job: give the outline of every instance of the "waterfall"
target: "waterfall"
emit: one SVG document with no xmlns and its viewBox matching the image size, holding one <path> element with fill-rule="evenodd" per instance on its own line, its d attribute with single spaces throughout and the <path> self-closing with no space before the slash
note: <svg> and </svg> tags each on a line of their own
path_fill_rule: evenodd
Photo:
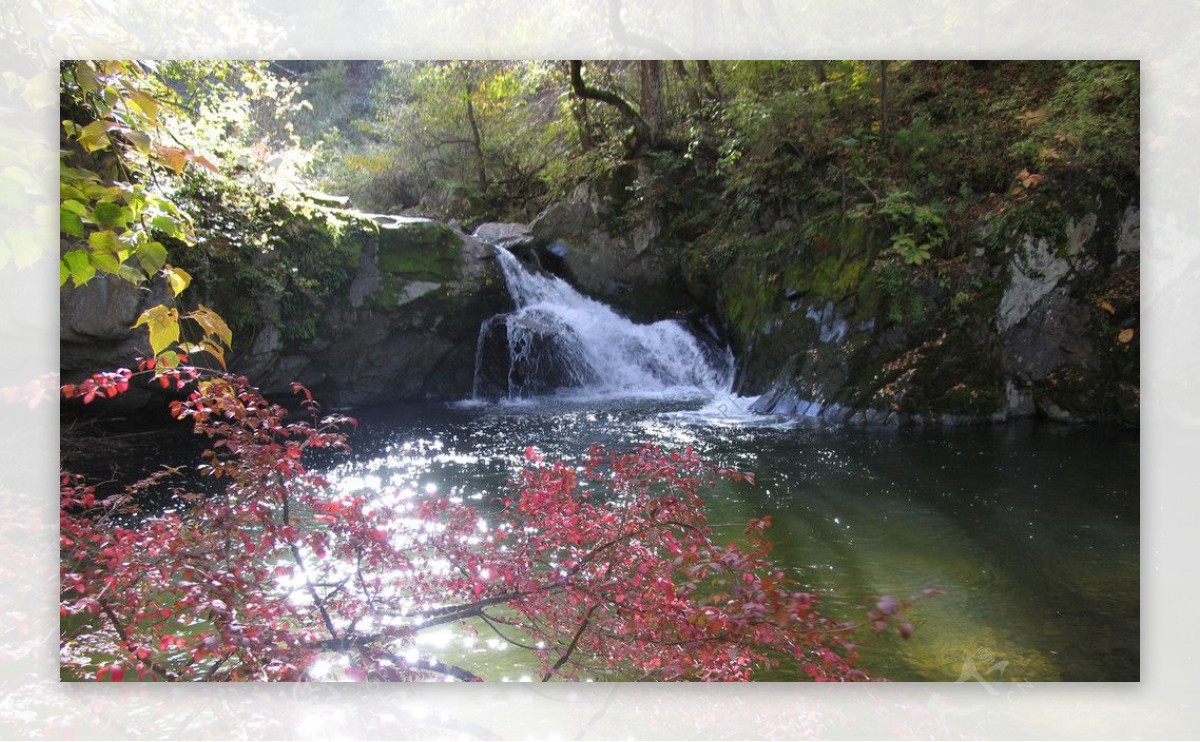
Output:
<svg viewBox="0 0 1200 742">
<path fill-rule="evenodd" d="M 697 336 L 680 320 L 664 320 L 650 324 L 636 324 L 601 302 L 581 294 L 562 279 L 544 272 L 528 270 L 510 251 L 498 246 L 495 251 L 516 310 L 489 318 L 481 328 L 477 346 L 474 395 L 476 399 L 520 399 L 554 394 L 586 398 L 712 396 L 729 390 L 733 366 L 731 354 L 711 339 Z"/>
</svg>

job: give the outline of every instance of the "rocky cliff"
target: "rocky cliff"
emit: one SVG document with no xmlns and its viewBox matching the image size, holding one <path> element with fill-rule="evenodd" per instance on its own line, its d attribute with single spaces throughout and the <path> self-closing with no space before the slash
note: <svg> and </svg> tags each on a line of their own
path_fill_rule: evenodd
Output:
<svg viewBox="0 0 1200 742">
<path fill-rule="evenodd" d="M 903 261 L 893 246 L 894 230 L 882 219 L 822 213 L 806 224 L 784 221 L 732 238 L 718 223 L 689 242 L 675 227 L 681 218 L 645 213 L 613 219 L 614 201 L 586 183 L 571 198 L 546 210 L 531 224 L 529 245 L 549 267 L 631 315 L 714 311 L 738 359 L 737 394 L 759 396 L 753 411 L 870 425 L 950 425 L 1038 417 L 1062 421 L 1139 424 L 1139 212 L 1136 199 L 1084 191 L 1071 194 L 1070 207 L 1020 211 L 1020 218 L 965 218 L 940 254 L 914 265 Z M 704 264 L 696 245 L 716 236 L 732 244 L 722 265 Z"/>
<path fill-rule="evenodd" d="M 209 303 L 235 325 L 233 351 L 229 356 L 229 370 L 247 375 L 267 393 L 285 392 L 294 380 L 307 385 L 325 405 L 350 406 L 420 398 L 462 398 L 470 395 L 477 337 L 482 321 L 509 306 L 503 280 L 493 261 L 493 248 L 442 223 L 424 219 L 326 210 L 316 219 L 312 213 L 293 215 L 285 230 L 299 246 L 323 255 L 321 266 L 295 265 L 287 243 L 250 261 L 240 257 L 235 265 L 212 266 L 215 252 L 205 256 L 206 265 L 191 265 L 197 283 L 180 300 Z M 115 279 L 98 277 L 84 287 L 61 290 L 61 368 L 64 381 L 72 381 L 97 369 L 131 366 L 133 357 L 146 352 L 144 332 L 130 329 L 142 310 L 166 298 Z M 337 230 L 329 230 L 330 217 L 336 218 Z"/>
</svg>

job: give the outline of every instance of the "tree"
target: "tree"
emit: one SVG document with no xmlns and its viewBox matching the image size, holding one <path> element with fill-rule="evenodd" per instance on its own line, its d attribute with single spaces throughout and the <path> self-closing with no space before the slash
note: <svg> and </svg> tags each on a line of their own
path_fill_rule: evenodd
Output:
<svg viewBox="0 0 1200 742">
<path fill-rule="evenodd" d="M 667 452 L 651 446 L 626 454 L 591 448 L 582 466 L 543 462 L 532 447 L 511 491 L 489 507 L 475 508 L 447 496 L 421 497 L 410 491 L 346 492 L 331 486 L 311 465 L 323 452 L 345 450 L 347 417 L 320 416 L 308 391 L 295 387 L 312 419 L 294 421 L 242 379 L 181 368 L 164 377 L 192 390 L 187 399 L 172 403 L 173 412 L 210 440 L 197 472 L 212 484 L 197 490 L 179 479 L 180 470 L 164 470 L 106 497 L 74 475 L 61 475 L 62 666 L 70 678 L 104 680 L 297 680 L 339 677 L 353 680 L 482 679 L 469 669 L 449 665 L 416 651 L 416 636 L 432 627 L 469 623 L 537 654 L 542 680 L 586 678 L 744 680 L 785 658 L 816 680 L 863 680 L 849 626 L 830 621 L 819 613 L 819 596 L 803 589 L 770 562 L 769 517 L 749 522 L 745 545 L 718 544 L 705 521 L 699 493 L 719 476 L 754 482 L 753 475 L 707 467 L 693 451 Z M 147 361 L 138 370 L 99 375 L 63 392 L 69 397 L 119 393 L 147 369 Z M 903 604 L 885 596 L 869 616 L 878 630 L 901 618 Z M 167 507 L 148 508 L 151 492 L 173 494 Z"/>
<path fill-rule="evenodd" d="M 649 148 L 655 140 L 655 131 L 633 104 L 615 91 L 591 85 L 584 81 L 582 71 L 583 65 L 582 60 L 571 60 L 568 65 L 572 92 L 582 100 L 593 100 L 607 104 L 613 107 L 621 114 L 622 118 L 632 129 L 632 134 L 627 145 L 627 151 L 630 156 L 635 156 Z"/>
<path fill-rule="evenodd" d="M 191 283 L 191 275 L 172 260 L 172 252 L 195 245 L 197 236 L 191 219 L 176 198 L 182 178 L 198 166 L 221 178 L 223 172 L 258 170 L 249 155 L 256 153 L 261 166 L 275 150 L 274 185 L 284 184 L 277 148 L 280 142 L 292 143 L 289 122 L 281 120 L 295 91 L 267 72 L 263 63 L 96 61 L 63 61 L 60 70 L 62 164 L 60 168 L 60 230 L 66 246 L 60 257 L 60 285 L 83 286 L 100 274 L 140 284 L 160 281 L 173 301 L 147 308 L 134 327 L 148 327 L 149 346 L 161 369 L 186 363 L 188 354 L 208 353 L 222 366 L 233 335 L 219 314 L 203 304 L 188 313 L 178 299 Z M 186 320 L 194 332 L 181 333 L 181 320 Z"/>
</svg>

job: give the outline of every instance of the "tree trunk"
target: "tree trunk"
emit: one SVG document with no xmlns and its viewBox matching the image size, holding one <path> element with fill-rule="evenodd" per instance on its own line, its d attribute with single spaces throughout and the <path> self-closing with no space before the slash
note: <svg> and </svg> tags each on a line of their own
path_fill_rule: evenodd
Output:
<svg viewBox="0 0 1200 742">
<path fill-rule="evenodd" d="M 663 62 L 656 60 L 644 60 L 639 63 L 641 83 L 641 115 L 647 124 L 648 132 L 648 140 L 645 144 L 651 148 L 657 146 L 661 137 L 662 127 L 662 76 Z"/>
<path fill-rule="evenodd" d="M 586 153 L 592 150 L 595 146 L 595 142 L 592 136 L 590 119 L 586 100 L 581 98 L 576 97 L 571 108 L 572 114 L 576 122 L 578 130 L 581 150 Z"/>
<path fill-rule="evenodd" d="M 706 60 L 698 60 L 697 65 L 698 75 L 703 95 L 706 99 L 721 101 L 721 94 L 710 62 Z"/>
<path fill-rule="evenodd" d="M 672 67 L 676 75 L 680 80 L 689 109 L 693 113 L 699 113 L 701 106 L 700 93 L 695 82 L 689 74 L 685 64 L 679 60 L 672 60 Z"/>
<path fill-rule="evenodd" d="M 472 91 L 469 77 L 464 76 L 464 93 L 466 108 L 466 114 L 471 132 L 471 141 L 476 160 L 477 178 L 481 194 L 486 192 L 488 184 L 481 134 L 475 114 L 472 99 Z"/>
<path fill-rule="evenodd" d="M 880 60 L 880 98 L 879 102 L 880 130 L 880 137 L 881 147 L 886 150 L 888 143 L 887 95 L 888 83 L 887 75 L 888 63 L 886 60 Z"/>
<path fill-rule="evenodd" d="M 833 93 L 827 77 L 823 60 L 814 60 L 813 64 L 818 82 L 820 86 L 824 91 L 831 114 L 836 110 Z"/>
</svg>

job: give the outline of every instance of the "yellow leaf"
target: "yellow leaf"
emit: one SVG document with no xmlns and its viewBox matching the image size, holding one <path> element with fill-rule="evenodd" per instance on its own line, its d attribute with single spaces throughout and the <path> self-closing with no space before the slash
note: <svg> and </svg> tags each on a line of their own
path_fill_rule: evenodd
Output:
<svg viewBox="0 0 1200 742">
<path fill-rule="evenodd" d="M 1126 328 L 1119 333 L 1118 337 L 1118 341 L 1124 344 L 1129 343 L 1133 338 L 1135 334 L 1134 330 L 1130 328 Z"/>
<path fill-rule="evenodd" d="M 232 332 L 223 319 L 217 312 L 201 304 L 198 309 L 186 315 L 185 318 L 193 320 L 201 326 L 206 337 L 211 337 L 219 341 L 228 348 L 232 341 Z"/>
<path fill-rule="evenodd" d="M 177 174 L 181 174 L 188 161 L 187 153 L 184 149 L 155 144 L 154 149 L 156 154 L 163 163 Z"/>
<path fill-rule="evenodd" d="M 224 350 L 218 345 L 205 340 L 201 340 L 200 344 L 202 352 L 206 352 L 215 357 L 222 369 L 226 369 L 226 363 L 224 357 Z"/>
<path fill-rule="evenodd" d="M 182 268 L 167 266 L 164 270 L 164 274 L 173 292 L 173 296 L 177 296 L 185 290 L 191 281 L 191 276 Z"/>
<path fill-rule="evenodd" d="M 1099 308 L 1106 312 L 1110 314 L 1115 314 L 1116 310 L 1112 304 L 1106 300 L 1100 300 L 1098 303 Z"/>
<path fill-rule="evenodd" d="M 178 310 L 163 305 L 158 305 L 147 310 L 141 314 L 133 327 L 136 328 L 144 324 L 148 327 L 150 343 L 154 355 L 158 355 L 179 340 Z"/>
</svg>

